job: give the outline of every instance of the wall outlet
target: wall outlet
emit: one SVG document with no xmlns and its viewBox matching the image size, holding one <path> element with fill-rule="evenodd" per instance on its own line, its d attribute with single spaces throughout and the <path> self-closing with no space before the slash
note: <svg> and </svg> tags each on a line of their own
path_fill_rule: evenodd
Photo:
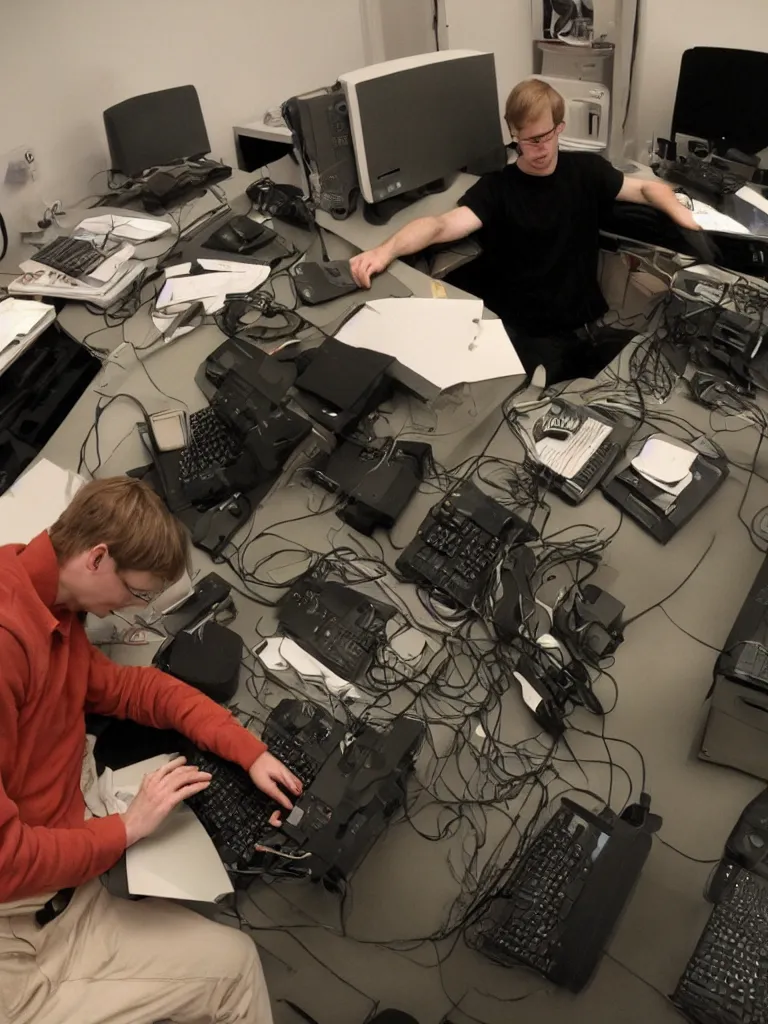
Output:
<svg viewBox="0 0 768 1024">
<path fill-rule="evenodd" d="M 8 154 L 5 176 L 5 183 L 10 184 L 22 185 L 35 180 L 36 176 L 36 164 L 34 151 L 28 147 L 19 147 Z"/>
</svg>

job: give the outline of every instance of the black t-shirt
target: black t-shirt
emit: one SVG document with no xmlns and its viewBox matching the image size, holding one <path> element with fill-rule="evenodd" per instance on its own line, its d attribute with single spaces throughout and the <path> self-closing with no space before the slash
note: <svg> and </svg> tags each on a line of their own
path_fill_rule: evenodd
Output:
<svg viewBox="0 0 768 1024">
<path fill-rule="evenodd" d="M 598 154 L 561 151 L 555 171 L 549 176 L 526 175 L 515 164 L 480 178 L 458 202 L 472 210 L 483 223 L 479 238 L 484 250 L 483 273 L 486 305 L 519 330 L 538 336 L 572 330 L 603 315 L 608 309 L 598 284 L 599 226 L 603 212 L 609 208 L 623 185 L 623 175 Z"/>
</svg>

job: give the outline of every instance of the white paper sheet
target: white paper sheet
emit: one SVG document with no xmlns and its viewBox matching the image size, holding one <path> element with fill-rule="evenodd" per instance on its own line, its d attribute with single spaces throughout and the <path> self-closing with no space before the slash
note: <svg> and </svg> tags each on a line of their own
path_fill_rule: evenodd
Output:
<svg viewBox="0 0 768 1024">
<path fill-rule="evenodd" d="M 343 699 L 361 699 L 361 694 L 353 684 L 343 679 L 308 653 L 290 638 L 276 637 L 268 640 L 265 646 L 255 653 L 264 666 L 275 671 L 285 671 L 291 667 L 303 680 L 321 682 L 329 691 Z"/>
<path fill-rule="evenodd" d="M 115 237 L 137 242 L 147 241 L 161 236 L 170 230 L 171 224 L 163 219 L 152 217 L 140 217 L 122 216 L 114 214 L 104 214 L 88 218 L 78 224 L 76 232 L 103 236 L 109 234 Z"/>
<path fill-rule="evenodd" d="M 184 276 L 172 274 L 166 281 L 156 301 L 156 309 L 188 304 L 199 300 L 203 301 L 206 313 L 212 313 L 223 307 L 227 294 L 251 292 L 266 281 L 270 272 L 269 267 L 255 264 L 238 264 L 238 271 L 212 272 Z"/>
<path fill-rule="evenodd" d="M 226 894 L 233 891 L 231 883 L 212 841 L 192 811 L 183 803 L 173 811 L 166 820 L 154 833 L 130 847 L 126 852 L 126 872 L 129 891 L 135 895 L 145 895 L 205 902 L 216 902 Z M 159 755 L 125 767 L 112 773 L 112 787 L 116 796 L 128 803 L 138 790 L 144 776 L 171 760 L 171 755 Z"/>
<path fill-rule="evenodd" d="M 42 459 L 26 471 L 0 499 L 0 544 L 15 543 L 26 543 L 51 525 L 65 509 L 78 489 L 85 483 L 84 478 L 73 472 L 65 470 L 46 459 Z"/>
<path fill-rule="evenodd" d="M 441 390 L 460 384 L 521 374 L 524 369 L 500 321 L 482 320 L 483 305 L 480 300 L 390 298 L 370 301 L 336 333 L 338 339 L 353 346 L 383 353 L 396 359 L 400 364 Z"/>
<path fill-rule="evenodd" d="M 126 869 L 128 888 L 132 894 L 206 902 L 217 902 L 233 890 L 231 881 L 211 840 L 191 809 L 183 804 L 173 811 L 162 825 L 151 835 L 131 846 L 126 853 Z"/>
</svg>

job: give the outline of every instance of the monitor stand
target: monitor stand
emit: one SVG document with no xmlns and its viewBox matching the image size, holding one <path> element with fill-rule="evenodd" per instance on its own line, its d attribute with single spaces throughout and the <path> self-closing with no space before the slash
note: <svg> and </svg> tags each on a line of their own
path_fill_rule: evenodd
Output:
<svg viewBox="0 0 768 1024">
<path fill-rule="evenodd" d="M 388 223 L 394 215 L 406 209 L 411 205 L 424 197 L 446 191 L 450 184 L 450 180 L 446 178 L 440 178 L 416 189 L 396 195 L 374 204 L 363 203 L 363 217 L 369 224 L 380 225 Z"/>
</svg>

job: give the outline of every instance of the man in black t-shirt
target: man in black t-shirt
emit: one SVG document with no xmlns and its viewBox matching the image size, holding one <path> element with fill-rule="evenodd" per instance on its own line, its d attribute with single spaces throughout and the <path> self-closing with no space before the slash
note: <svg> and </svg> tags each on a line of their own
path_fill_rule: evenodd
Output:
<svg viewBox="0 0 768 1024">
<path fill-rule="evenodd" d="M 616 199 L 649 204 L 663 211 L 683 229 L 699 230 L 690 211 L 680 204 L 672 190 L 660 181 L 626 177 L 597 153 L 559 151 L 558 142 L 564 127 L 564 98 L 545 82 L 533 78 L 520 83 L 508 97 L 505 116 L 519 155 L 516 163 L 480 178 L 462 197 L 457 208 L 441 216 L 417 218 L 377 248 L 360 254 L 351 260 L 351 270 L 360 287 L 369 288 L 372 275 L 382 272 L 394 259 L 477 232 L 484 252 L 474 269 L 481 288 L 475 289 L 487 306 L 504 320 L 528 373 L 541 363 L 547 369 L 548 383 L 591 373 L 589 332 L 583 329 L 603 315 L 608 308 L 598 284 L 599 227 L 604 213 Z"/>
</svg>

